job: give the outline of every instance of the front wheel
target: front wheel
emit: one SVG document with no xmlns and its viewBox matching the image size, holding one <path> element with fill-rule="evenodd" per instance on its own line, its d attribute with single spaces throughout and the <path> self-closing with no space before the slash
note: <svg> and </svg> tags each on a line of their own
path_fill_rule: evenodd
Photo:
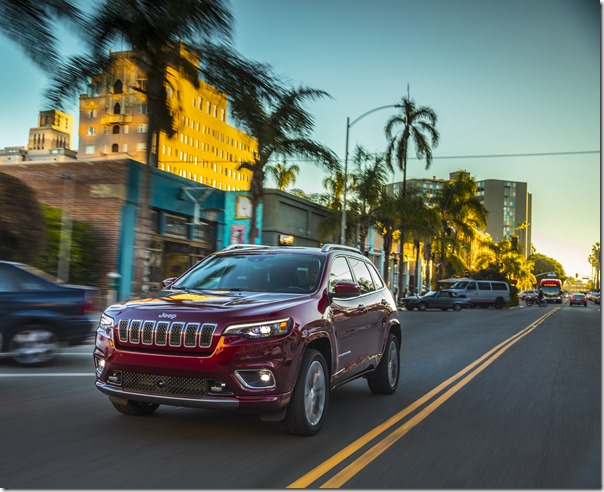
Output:
<svg viewBox="0 0 604 492">
<path fill-rule="evenodd" d="M 505 303 L 503 299 L 503 298 L 500 297 L 496 299 L 494 303 L 494 307 L 497 309 L 501 309 L 504 307 Z"/>
<path fill-rule="evenodd" d="M 291 434 L 306 436 L 315 435 L 322 426 L 329 399 L 329 382 L 326 362 L 321 353 L 314 349 L 307 349 L 304 355 L 299 374 L 283 424 L 286 431 Z"/>
<path fill-rule="evenodd" d="M 461 304 L 457 303 L 455 304 L 453 304 L 452 309 L 455 311 L 460 311 L 461 309 Z"/>
<path fill-rule="evenodd" d="M 367 378 L 369 388 L 373 393 L 380 394 L 390 394 L 394 393 L 398 385 L 400 373 L 400 344 L 398 338 L 390 332 L 387 342 L 385 351 L 378 366 L 373 374 Z"/>
<path fill-rule="evenodd" d="M 427 304 L 424 302 L 420 302 L 417 307 L 418 310 L 421 311 L 425 311 L 427 308 Z"/>
<path fill-rule="evenodd" d="M 114 408 L 120 412 L 126 415 L 135 416 L 147 416 L 152 414 L 156 411 L 159 406 L 158 404 L 129 400 L 124 404 L 120 404 L 112 401 Z"/>
</svg>

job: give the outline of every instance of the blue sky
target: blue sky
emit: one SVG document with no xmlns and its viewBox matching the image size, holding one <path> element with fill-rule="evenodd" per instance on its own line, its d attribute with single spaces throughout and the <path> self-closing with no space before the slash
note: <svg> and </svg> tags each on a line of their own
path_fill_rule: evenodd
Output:
<svg viewBox="0 0 604 492">
<path fill-rule="evenodd" d="M 397 103 L 408 90 L 417 104 L 430 106 L 437 114 L 441 137 L 431 169 L 425 170 L 425 162 L 414 160 L 409 162 L 408 178 L 448 178 L 450 172 L 464 168 L 477 179 L 501 179 L 527 182 L 533 197 L 533 243 L 537 251 L 559 260 L 569 275 L 592 273 L 587 258 L 594 243 L 600 240 L 601 154 L 566 154 L 570 152 L 600 151 L 600 98 L 601 6 L 597 0 L 416 0 L 230 0 L 236 21 L 234 46 L 246 56 L 269 64 L 293 86 L 304 85 L 328 92 L 332 98 L 308 104 L 316 123 L 314 138 L 344 157 L 346 118 L 354 119 L 373 108 Z M 11 43 L 0 37 L 0 59 L 6 76 L 1 79 L 4 116 L 0 122 L 0 147 L 26 144 L 29 128 L 35 126 L 38 111 L 45 108 L 41 94 L 47 80 Z M 392 108 L 370 114 L 350 128 L 350 152 L 357 143 L 372 151 L 385 150 L 384 124 L 396 110 Z M 310 192 L 322 191 L 322 174 L 311 164 L 299 161 L 302 171 L 295 186 Z M 523 156 L 490 158 L 473 157 L 511 154 Z M 400 172 L 392 179 L 400 181 Z"/>
</svg>

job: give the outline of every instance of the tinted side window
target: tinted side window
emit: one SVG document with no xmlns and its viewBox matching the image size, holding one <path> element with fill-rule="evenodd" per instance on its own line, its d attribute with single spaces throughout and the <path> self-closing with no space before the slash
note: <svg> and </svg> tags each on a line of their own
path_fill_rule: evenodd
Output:
<svg viewBox="0 0 604 492">
<path fill-rule="evenodd" d="M 0 292 L 13 292 L 17 290 L 15 282 L 10 268 L 6 268 L 0 267 Z"/>
<path fill-rule="evenodd" d="M 468 282 L 467 286 L 467 290 L 476 290 L 477 288 L 476 283 L 474 282 Z"/>
<path fill-rule="evenodd" d="M 492 285 L 493 290 L 500 290 L 507 291 L 508 289 L 507 284 L 502 282 L 493 282 Z"/>
<path fill-rule="evenodd" d="M 490 283 L 486 282 L 479 282 L 478 285 L 479 290 L 491 290 L 491 286 Z"/>
<path fill-rule="evenodd" d="M 353 282 L 352 274 L 345 258 L 341 256 L 335 258 L 331 266 L 329 277 L 329 291 L 333 291 L 335 283 L 342 281 Z"/>
<path fill-rule="evenodd" d="M 369 271 L 366 263 L 362 260 L 354 258 L 349 258 L 349 261 L 355 276 L 357 282 L 361 289 L 361 293 L 363 294 L 374 291 L 375 289 L 371 275 Z"/>
<path fill-rule="evenodd" d="M 368 264 L 369 270 L 376 288 L 378 290 L 384 287 L 384 284 L 381 278 L 374 265 L 372 264 Z"/>
</svg>

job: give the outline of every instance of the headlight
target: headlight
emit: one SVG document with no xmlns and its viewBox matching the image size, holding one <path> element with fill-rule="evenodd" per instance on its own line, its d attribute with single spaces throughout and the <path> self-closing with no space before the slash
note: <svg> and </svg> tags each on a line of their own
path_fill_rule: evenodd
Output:
<svg viewBox="0 0 604 492">
<path fill-rule="evenodd" d="M 112 338 L 112 332 L 114 325 L 114 319 L 107 315 L 103 313 L 100 318 L 99 325 L 97 328 L 97 331 L 100 335 Z"/>
<path fill-rule="evenodd" d="M 291 325 L 291 318 L 287 318 L 283 319 L 262 322 L 234 325 L 227 328 L 224 332 L 225 335 L 239 335 L 248 338 L 262 338 L 278 336 L 289 332 Z"/>
</svg>

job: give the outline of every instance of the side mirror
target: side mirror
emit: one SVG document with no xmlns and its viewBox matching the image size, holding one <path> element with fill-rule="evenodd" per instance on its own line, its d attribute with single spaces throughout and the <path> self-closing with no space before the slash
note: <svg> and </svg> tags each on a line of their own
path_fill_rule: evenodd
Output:
<svg viewBox="0 0 604 492">
<path fill-rule="evenodd" d="M 361 290 L 358 284 L 352 282 L 342 281 L 335 284 L 334 291 L 330 293 L 330 297 L 335 298 L 347 298 L 356 297 L 361 295 Z"/>
<path fill-rule="evenodd" d="M 169 286 L 174 283 L 174 281 L 178 278 L 176 277 L 170 277 L 172 278 L 164 279 L 162 282 L 162 284 L 164 288 Z"/>
</svg>

